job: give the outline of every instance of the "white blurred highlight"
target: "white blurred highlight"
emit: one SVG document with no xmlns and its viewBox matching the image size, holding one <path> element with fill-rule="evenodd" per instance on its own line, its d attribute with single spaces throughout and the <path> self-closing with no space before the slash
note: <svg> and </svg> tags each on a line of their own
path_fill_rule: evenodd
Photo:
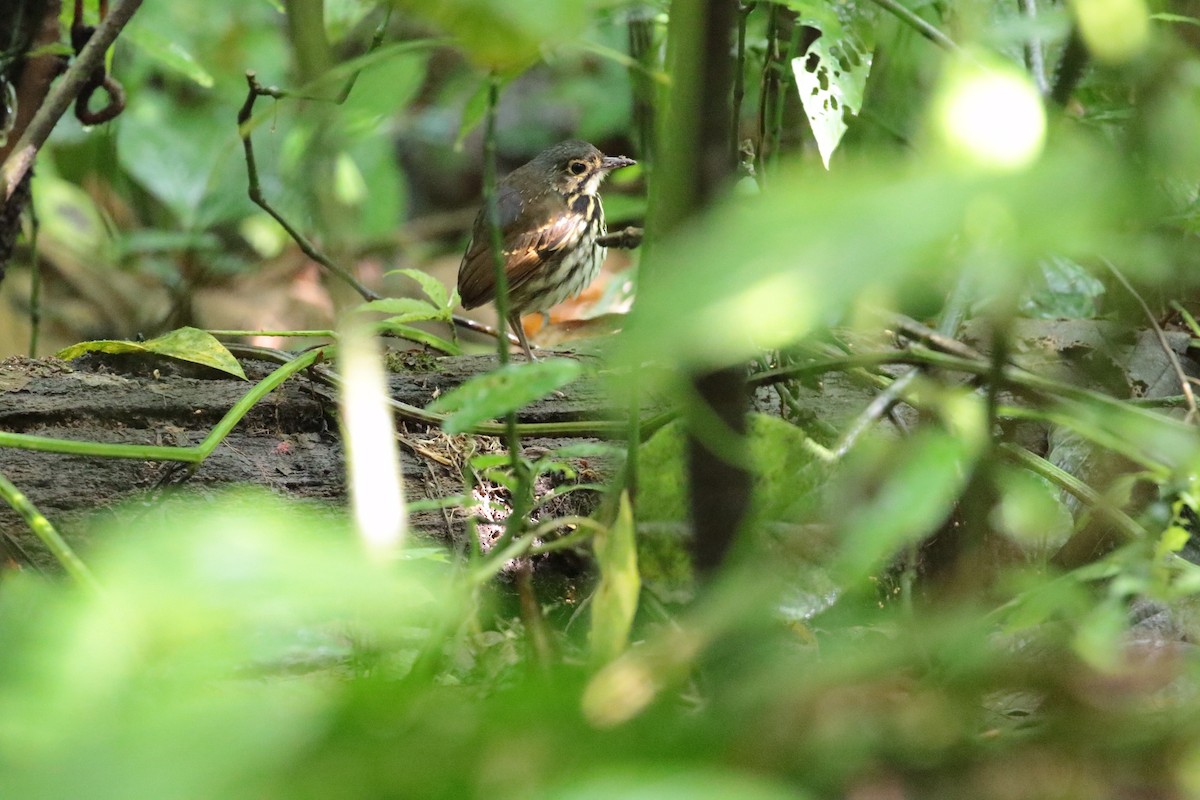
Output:
<svg viewBox="0 0 1200 800">
<path fill-rule="evenodd" d="M 397 451 L 393 418 L 388 402 L 387 383 L 378 346 L 362 320 L 349 316 L 340 331 L 338 363 L 344 380 L 339 398 L 340 420 L 346 452 L 347 476 L 351 506 L 357 527 L 368 549 L 377 555 L 386 556 L 400 547 L 407 531 L 399 456 Z"/>
<path fill-rule="evenodd" d="M 934 107 L 934 126 L 949 153 L 969 166 L 1002 171 L 1019 169 L 1032 163 L 1042 152 L 1046 131 L 1046 117 L 1042 99 L 1032 81 L 1015 67 L 1005 62 L 988 63 L 987 56 L 970 56 L 948 65 Z"/>
</svg>

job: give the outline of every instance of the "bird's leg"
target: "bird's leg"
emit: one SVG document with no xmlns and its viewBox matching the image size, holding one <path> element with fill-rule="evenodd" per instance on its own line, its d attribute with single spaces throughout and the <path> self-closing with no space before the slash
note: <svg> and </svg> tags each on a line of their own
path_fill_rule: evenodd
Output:
<svg viewBox="0 0 1200 800">
<path fill-rule="evenodd" d="M 509 315 L 509 323 L 519 339 L 525 354 L 530 362 L 538 361 L 533 354 L 521 321 L 520 315 L 517 312 Z"/>
</svg>

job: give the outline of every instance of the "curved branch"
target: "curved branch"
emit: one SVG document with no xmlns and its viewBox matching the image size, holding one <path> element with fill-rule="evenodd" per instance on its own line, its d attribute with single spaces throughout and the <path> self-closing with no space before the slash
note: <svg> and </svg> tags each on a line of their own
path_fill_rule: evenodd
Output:
<svg viewBox="0 0 1200 800">
<path fill-rule="evenodd" d="M 37 154 L 62 116 L 89 81 L 94 70 L 101 65 L 110 46 L 141 4 L 142 0 L 121 0 L 110 12 L 52 90 L 0 168 L 0 187 L 3 191 L 3 202 L 7 203 L 16 187 L 29 171 Z"/>
</svg>

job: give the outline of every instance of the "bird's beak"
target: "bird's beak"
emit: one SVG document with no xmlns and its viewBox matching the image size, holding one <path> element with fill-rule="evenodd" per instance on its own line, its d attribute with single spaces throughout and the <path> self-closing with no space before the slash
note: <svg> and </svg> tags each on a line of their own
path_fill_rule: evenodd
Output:
<svg viewBox="0 0 1200 800">
<path fill-rule="evenodd" d="M 633 165 L 637 163 L 635 160 L 624 156 L 603 156 L 601 160 L 601 167 L 604 172 L 609 172 L 621 168 Z"/>
</svg>

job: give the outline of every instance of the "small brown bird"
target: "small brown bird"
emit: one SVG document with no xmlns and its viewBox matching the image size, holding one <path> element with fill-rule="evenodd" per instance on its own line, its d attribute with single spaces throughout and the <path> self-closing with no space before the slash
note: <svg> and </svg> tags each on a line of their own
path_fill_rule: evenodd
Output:
<svg viewBox="0 0 1200 800">
<path fill-rule="evenodd" d="M 610 171 L 637 163 L 625 156 L 606 156 L 591 144 L 572 140 L 554 145 L 505 177 L 496 187 L 502 247 L 508 286 L 508 321 L 518 337 L 529 360 L 535 360 L 520 321 L 521 314 L 543 312 L 584 290 L 597 276 L 607 251 L 596 240 L 607 232 L 598 188 Z M 495 270 L 485 207 L 476 218 L 471 239 L 459 268 L 458 289 L 464 308 L 471 309 L 496 299 Z"/>
</svg>

